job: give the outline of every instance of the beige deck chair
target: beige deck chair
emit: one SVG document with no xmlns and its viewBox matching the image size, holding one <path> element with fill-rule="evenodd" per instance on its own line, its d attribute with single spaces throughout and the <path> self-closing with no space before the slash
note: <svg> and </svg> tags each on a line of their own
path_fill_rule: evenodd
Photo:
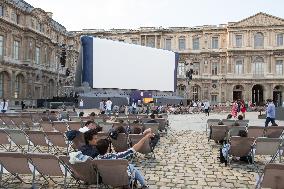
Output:
<svg viewBox="0 0 284 189">
<path fill-rule="evenodd" d="M 65 167 L 68 171 L 73 179 L 75 179 L 78 184 L 87 184 L 85 185 L 97 184 L 97 174 L 94 166 L 91 159 L 89 159 L 85 162 L 79 162 L 75 164 L 71 164 L 69 161 L 70 158 L 67 156 L 59 156 L 59 160 L 63 163 Z M 83 182 L 83 183 L 80 182 L 84 181 Z"/>
<path fill-rule="evenodd" d="M 28 151 L 29 151 L 29 142 L 27 138 L 27 136 L 22 130 L 8 129 L 4 129 L 4 130 L 7 134 L 12 142 L 17 146 L 15 146 L 16 148 L 16 152 L 18 148 L 20 150 L 23 152 Z M 27 151 L 25 148 L 27 145 Z"/>
<path fill-rule="evenodd" d="M 215 141 L 217 141 L 215 142 L 225 140 L 226 137 L 230 127 L 225 125 L 212 125 L 210 126 L 211 134 L 209 135 L 208 142 L 210 139 Z"/>
<path fill-rule="evenodd" d="M 25 132 L 27 135 L 29 139 L 29 146 L 30 146 L 32 142 L 34 148 L 33 151 L 38 150 L 40 152 L 44 152 L 43 147 L 46 148 L 47 148 L 47 154 L 49 151 L 49 147 L 50 147 L 48 143 L 48 139 L 46 137 L 45 133 L 42 131 L 33 131 L 29 130 L 31 131 L 25 131 Z"/>
<path fill-rule="evenodd" d="M 45 122 L 41 122 L 40 125 L 41 128 L 44 132 L 55 131 L 54 127 L 53 127 L 52 123 L 51 123 L 48 121 L 43 121 Z"/>
<path fill-rule="evenodd" d="M 84 135 L 83 133 L 79 133 L 72 141 L 72 145 L 71 145 L 74 150 L 77 151 L 81 147 L 86 144 L 85 140 Z"/>
<path fill-rule="evenodd" d="M 264 135 L 264 131 L 265 127 L 259 126 L 250 126 L 246 129 L 248 129 L 248 137 L 258 138 L 259 137 L 263 137 Z"/>
<path fill-rule="evenodd" d="M 81 122 L 73 121 L 69 121 L 71 122 L 65 122 L 67 123 L 70 130 L 79 130 L 81 127 Z"/>
<path fill-rule="evenodd" d="M 21 117 L 19 116 L 11 116 L 10 118 L 14 124 L 16 126 L 20 129 L 24 129 L 25 127 Z"/>
<path fill-rule="evenodd" d="M 64 135 L 62 133 L 58 132 L 54 132 L 50 131 L 52 132 L 43 132 L 47 135 L 46 136 L 51 144 L 51 145 L 55 151 L 55 153 L 59 153 L 57 152 L 63 153 L 67 153 L 68 155 L 69 151 L 69 141 L 66 141 Z M 66 150 L 61 150 L 63 149 L 62 148 L 67 150 L 65 151 Z"/>
<path fill-rule="evenodd" d="M 249 120 L 236 120 L 235 122 L 239 124 L 239 126 L 248 126 Z"/>
<path fill-rule="evenodd" d="M 116 139 L 111 139 L 112 145 L 116 153 L 117 152 L 121 152 L 126 151 L 129 147 L 128 139 L 127 135 L 123 133 L 119 133 L 117 139 L 115 140 Z"/>
<path fill-rule="evenodd" d="M 34 124 L 33 119 L 32 121 L 31 117 L 24 117 L 23 116 L 22 121 L 24 124 L 24 128 L 29 129 L 33 129 L 35 125 Z"/>
<path fill-rule="evenodd" d="M 222 121 L 224 125 L 231 126 L 233 126 L 235 124 L 235 120 L 224 119 L 220 120 Z"/>
<path fill-rule="evenodd" d="M 0 145 L 3 149 L 4 148 L 5 151 L 10 151 L 11 147 L 11 142 L 9 141 L 9 137 L 5 131 L 3 130 L 5 129 L 0 129 Z M 8 149 L 7 146 L 7 145 L 9 145 Z"/>
<path fill-rule="evenodd" d="M 97 179 L 98 181 L 98 177 L 100 175 L 102 179 L 102 183 L 105 185 L 109 185 L 113 187 L 117 187 L 128 186 L 129 182 L 128 173 L 127 174 L 128 161 L 123 159 L 119 159 L 111 160 L 107 159 L 109 160 L 93 160 L 92 162 L 95 166 L 99 174 L 98 176 L 97 175 Z"/>
<path fill-rule="evenodd" d="M 109 132 L 109 130 L 113 127 L 113 123 L 102 122 L 98 124 L 101 128 L 102 126 L 102 132 Z"/>
<path fill-rule="evenodd" d="M 268 126 L 270 127 L 266 127 L 265 131 L 266 130 L 264 137 L 265 136 L 269 138 L 279 138 L 281 136 L 284 129 L 284 127 L 282 126 Z"/>
<path fill-rule="evenodd" d="M 68 132 L 68 127 L 66 123 L 67 122 L 63 122 L 59 121 L 57 122 L 56 120 L 54 123 L 53 121 L 53 126 L 55 129 L 56 130 L 64 134 L 67 130 Z"/>
<path fill-rule="evenodd" d="M 103 139 L 104 139 L 108 138 L 109 134 L 105 132 L 98 132 L 97 134 L 98 140 Z"/>
<path fill-rule="evenodd" d="M 254 163 L 254 159 L 256 155 L 270 155 L 271 157 L 275 155 L 278 151 L 282 140 L 279 138 L 272 138 L 260 137 L 256 139 L 254 147 L 253 159 L 253 163 Z"/>
<path fill-rule="evenodd" d="M 22 178 L 22 176 L 28 175 L 32 175 L 32 172 L 29 167 L 28 160 L 25 154 L 20 153 L 16 152 L 0 152 L 1 173 L 0 179 L 0 187 L 6 188 L 10 188 L 10 185 L 8 184 L 12 184 L 16 177 L 20 182 L 28 184 L 30 183 L 26 182 L 26 178 Z M 13 176 L 9 176 L 6 180 L 2 180 L 3 176 L 3 167 Z"/>
<path fill-rule="evenodd" d="M 239 131 L 242 130 L 247 131 L 247 130 L 246 126 L 233 126 L 231 127 L 230 127 L 228 135 L 229 137 L 228 138 L 232 136 L 238 136 L 239 135 Z"/>
<path fill-rule="evenodd" d="M 142 131 L 140 132 L 143 133 L 144 127 L 142 124 L 133 124 L 133 123 L 128 126 L 130 126 L 130 130 L 131 134 L 134 134 L 134 128 L 138 128 Z"/>
<path fill-rule="evenodd" d="M 283 189 L 284 187 L 284 164 L 267 164 L 264 169 L 264 172 L 263 179 L 261 182 L 260 187 L 262 188 L 279 189 Z"/>
<path fill-rule="evenodd" d="M 157 134 L 159 134 L 159 123 L 144 123 L 143 125 L 145 130 L 149 128 L 151 128 L 152 132 L 152 133 Z"/>
<path fill-rule="evenodd" d="M 66 186 L 66 179 L 67 173 L 63 173 L 60 165 L 60 161 L 55 155 L 47 154 L 27 153 L 26 156 L 30 159 L 32 164 L 35 168 L 40 174 L 47 182 L 48 184 L 48 179 L 50 179 L 53 183 L 58 184 L 63 184 L 59 182 L 54 180 L 57 180 L 58 178 L 62 178 L 59 180 L 64 180 L 64 186 Z"/>
<path fill-rule="evenodd" d="M 18 128 L 12 121 L 10 117 L 12 116 L 2 116 L 1 119 L 5 124 L 6 127 L 9 128 Z"/>
<path fill-rule="evenodd" d="M 150 145 L 150 141 L 148 138 L 144 143 L 142 147 L 138 152 L 144 154 L 149 154 L 149 153 L 153 152 Z M 129 138 L 131 142 L 132 146 L 139 142 L 144 136 L 143 134 L 129 134 Z"/>
<path fill-rule="evenodd" d="M 236 136 L 232 136 L 230 139 L 231 147 L 230 145 L 229 155 L 232 156 L 241 157 L 249 155 L 249 152 L 250 154 L 252 150 L 252 146 L 255 140 L 254 138 L 242 137 Z M 230 159 L 228 155 L 228 161 L 230 164 Z"/>
<path fill-rule="evenodd" d="M 206 128 L 206 132 L 208 128 L 209 130 L 210 126 L 214 125 L 218 125 L 218 123 L 222 120 L 218 119 L 208 119 L 207 121 Z"/>
</svg>

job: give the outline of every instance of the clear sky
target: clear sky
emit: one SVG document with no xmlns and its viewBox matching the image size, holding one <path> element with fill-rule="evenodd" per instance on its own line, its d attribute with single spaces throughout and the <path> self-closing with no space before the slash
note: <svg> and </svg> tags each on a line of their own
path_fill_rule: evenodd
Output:
<svg viewBox="0 0 284 189">
<path fill-rule="evenodd" d="M 231 22 L 238 21 L 255 14 L 259 12 L 264 12 L 279 17 L 284 18 L 284 0 L 198 0 L 113 0 L 30 0 L 25 0 L 35 8 L 41 8 L 48 12 L 53 12 L 53 18 L 61 24 L 66 27 L 68 31 L 87 29 L 108 29 L 115 28 L 119 29 L 123 28 L 156 27 L 160 26 L 165 27 L 184 26 L 188 27 L 204 25 L 213 25 L 224 24 Z"/>
</svg>

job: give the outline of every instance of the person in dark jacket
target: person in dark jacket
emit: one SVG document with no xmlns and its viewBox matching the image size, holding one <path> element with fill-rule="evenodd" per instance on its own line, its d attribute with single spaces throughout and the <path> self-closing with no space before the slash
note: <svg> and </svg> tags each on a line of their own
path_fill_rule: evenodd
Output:
<svg viewBox="0 0 284 189">
<path fill-rule="evenodd" d="M 84 137 L 85 139 L 86 145 L 84 145 L 79 149 L 82 153 L 84 155 L 91 156 L 89 157 L 96 158 L 99 154 L 99 153 L 96 147 L 97 139 L 98 141 L 97 135 L 97 131 L 94 129 L 92 129 L 84 133 Z"/>
</svg>

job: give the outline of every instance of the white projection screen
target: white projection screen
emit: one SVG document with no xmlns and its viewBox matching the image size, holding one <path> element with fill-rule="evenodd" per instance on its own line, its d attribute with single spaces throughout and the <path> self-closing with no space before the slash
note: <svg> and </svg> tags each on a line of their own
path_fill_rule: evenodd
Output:
<svg viewBox="0 0 284 189">
<path fill-rule="evenodd" d="M 148 47 L 110 40 L 97 38 L 92 37 L 92 46 L 92 50 L 88 49 L 89 54 L 88 60 L 92 62 L 87 65 L 92 64 L 92 66 L 88 66 L 87 69 L 92 69 L 92 77 L 91 79 L 93 88 L 108 88 L 129 89 L 148 90 L 171 91 L 175 91 L 176 79 L 176 64 L 177 58 L 174 52 L 165 50 Z"/>
</svg>

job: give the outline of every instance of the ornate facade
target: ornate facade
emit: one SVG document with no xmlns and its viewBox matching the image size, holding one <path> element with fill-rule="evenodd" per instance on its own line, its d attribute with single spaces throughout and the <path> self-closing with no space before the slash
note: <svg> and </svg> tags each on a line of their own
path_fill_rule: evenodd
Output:
<svg viewBox="0 0 284 189">
<path fill-rule="evenodd" d="M 197 100 L 209 99 L 213 103 L 223 103 L 237 99 L 242 99 L 260 104 L 270 97 L 279 105 L 283 102 L 284 82 L 283 66 L 284 62 L 284 45 L 283 41 L 284 27 L 284 19 L 263 13 L 259 13 L 238 22 L 231 22 L 217 26 L 207 25 L 196 27 L 176 27 L 164 28 L 144 27 L 136 30 L 122 29 L 115 29 L 107 31 L 103 30 L 85 30 L 77 33 L 80 35 L 91 35 L 103 38 L 107 38 L 130 43 L 171 50 L 179 53 L 178 80 L 177 93 L 187 98 Z M 192 81 L 185 77 L 186 70 L 192 72 Z"/>
<path fill-rule="evenodd" d="M 16 103 L 22 100 L 30 100 L 44 98 L 52 98 L 53 96 L 62 95 L 64 86 L 67 85 L 73 85 L 73 77 L 66 77 L 66 69 L 69 68 L 72 76 L 75 63 L 78 56 L 79 41 L 74 34 L 66 31 L 64 27 L 52 19 L 52 13 L 46 12 L 39 8 L 35 8 L 22 0 L 2 0 L 0 3 L 0 98 L 5 98 L 10 100 L 11 104 Z"/>
</svg>

